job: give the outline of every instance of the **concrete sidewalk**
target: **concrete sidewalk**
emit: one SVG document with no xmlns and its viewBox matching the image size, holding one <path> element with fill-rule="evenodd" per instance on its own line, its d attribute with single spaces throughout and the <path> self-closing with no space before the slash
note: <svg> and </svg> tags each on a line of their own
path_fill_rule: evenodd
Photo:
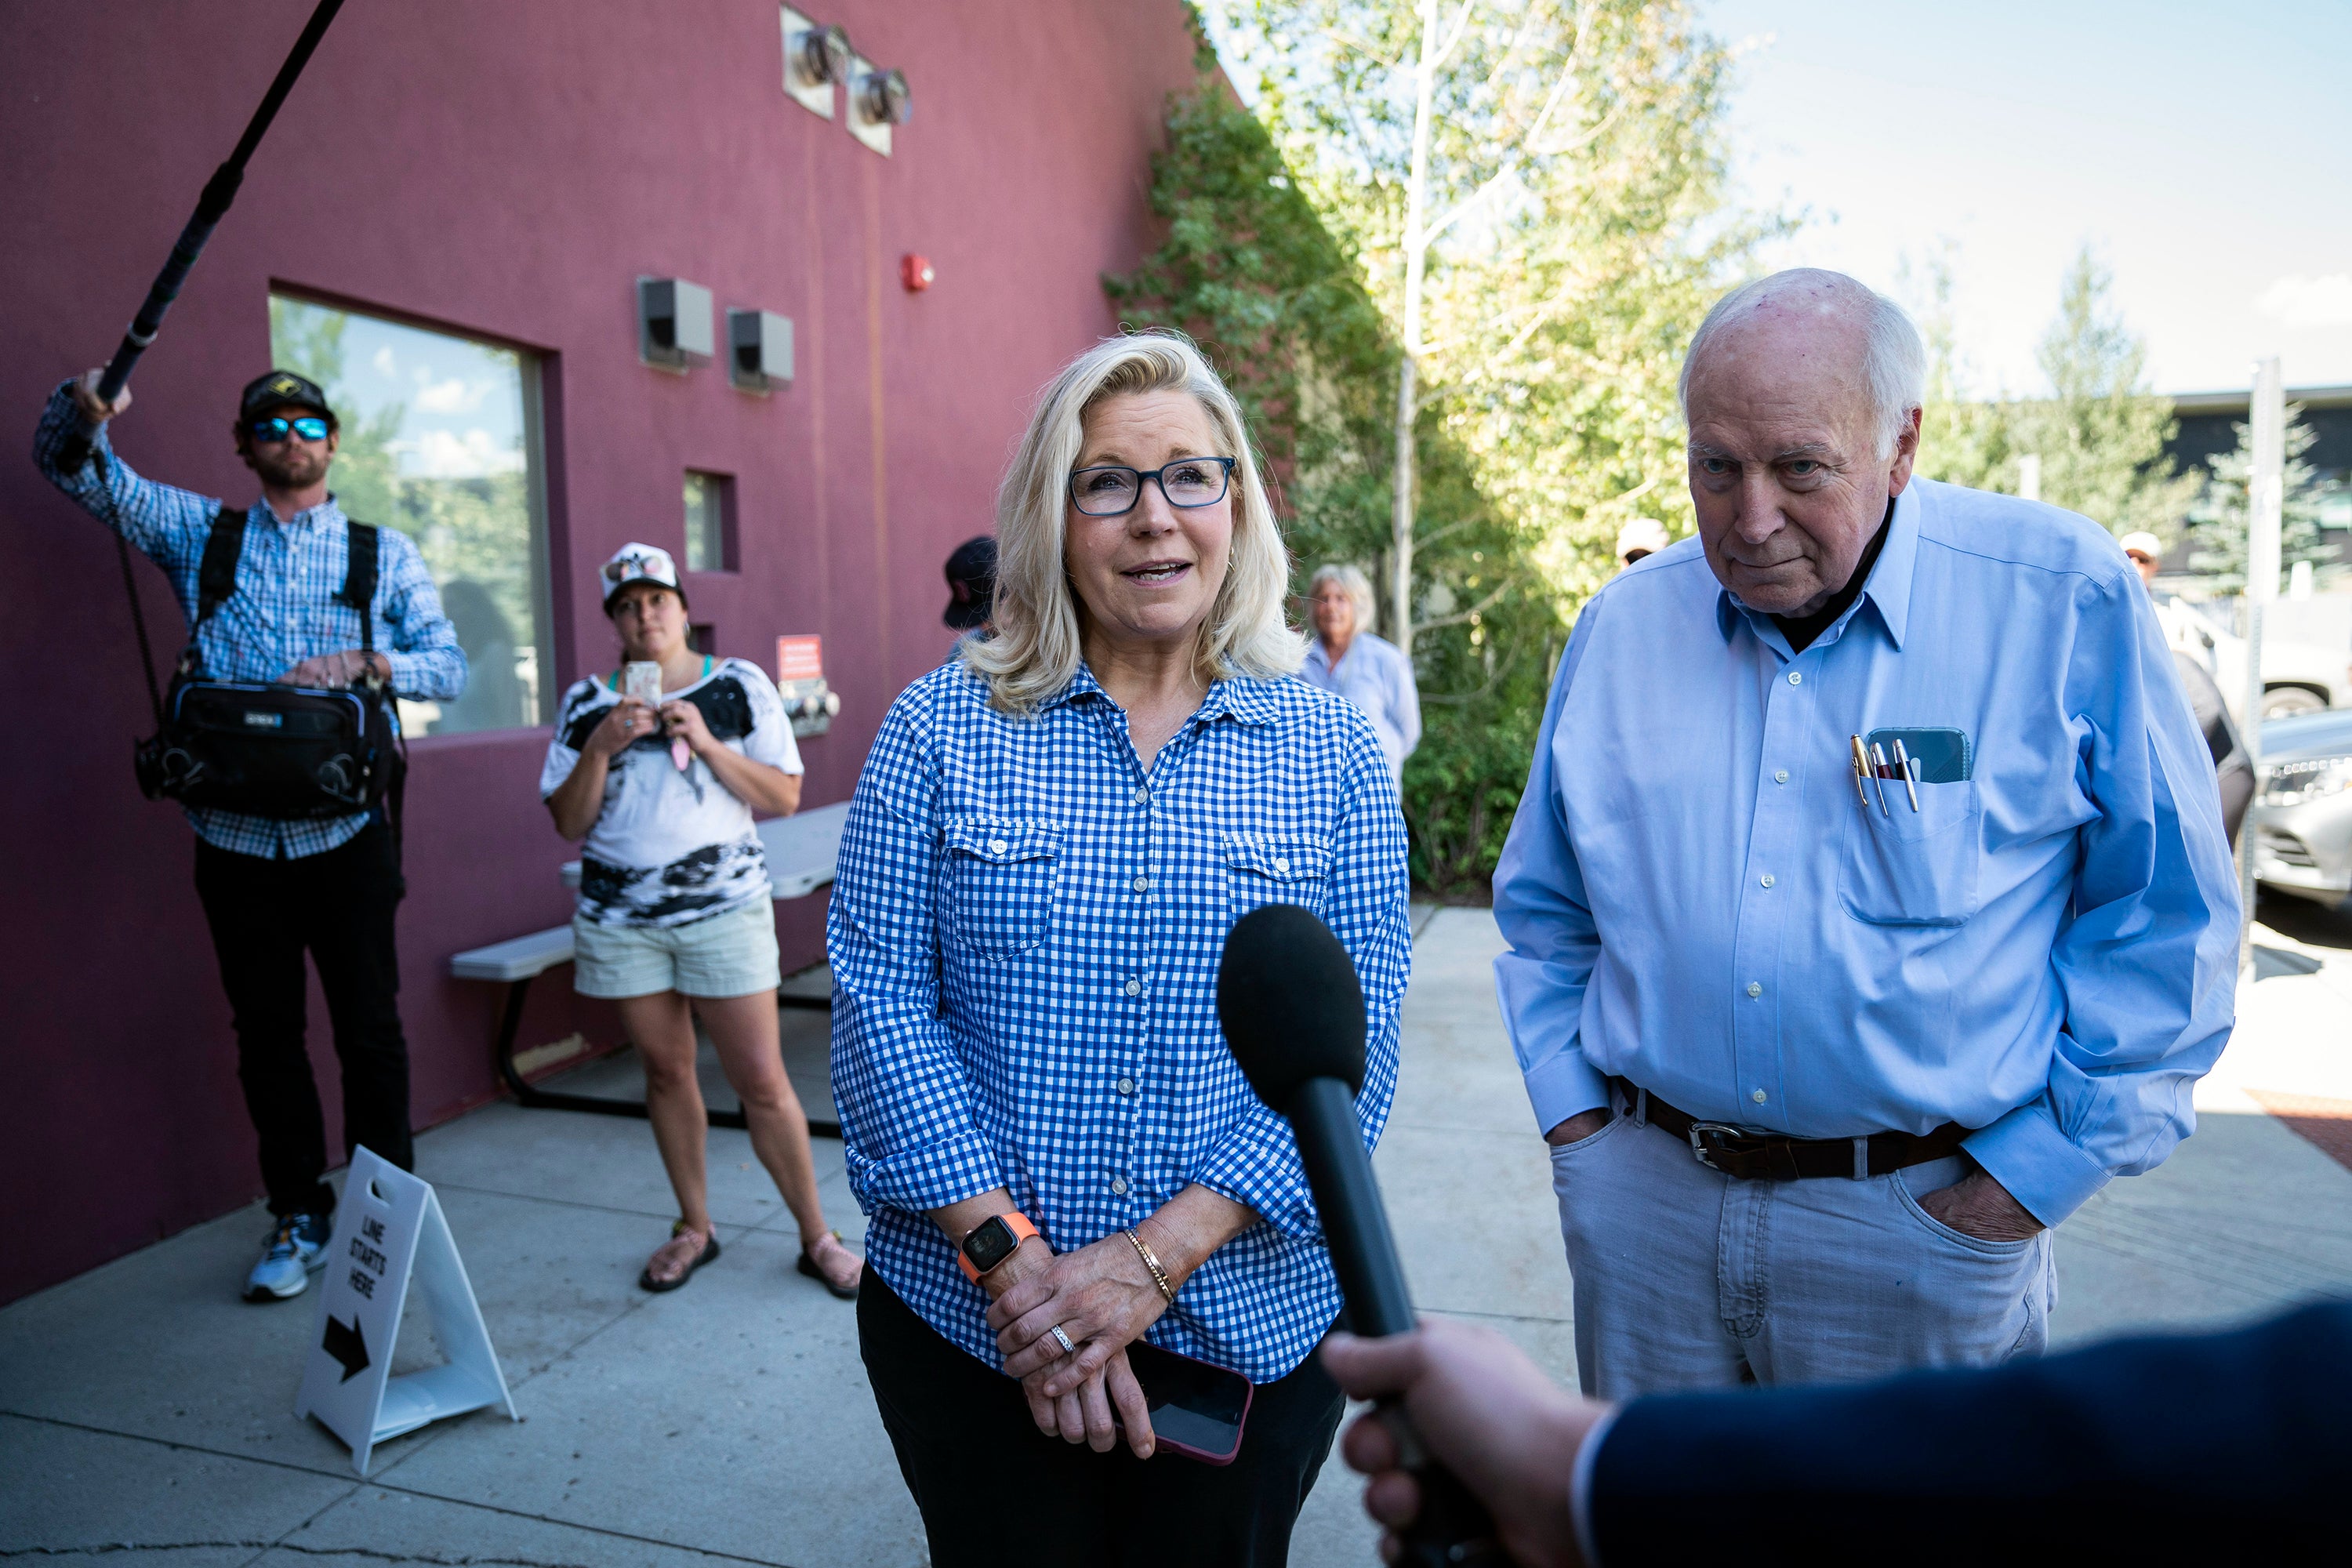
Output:
<svg viewBox="0 0 2352 1568">
<path fill-rule="evenodd" d="M 339 1441 L 289 1413 L 303 1353 L 317 1336 L 316 1294 L 272 1309 L 243 1305 L 234 1291 L 268 1224 L 258 1206 L 194 1229 L 0 1311 L 0 1554 L 65 1563 L 147 1555 L 191 1564 L 282 1564 L 325 1556 L 381 1563 L 665 1565 L 717 1560 L 879 1568 L 926 1562 L 922 1538 L 864 1383 L 851 1310 L 793 1272 L 796 1233 L 740 1131 L 711 1133 L 712 1202 L 727 1255 L 675 1295 L 646 1296 L 634 1279 L 675 1210 L 643 1123 L 499 1104 L 421 1138 L 418 1172 L 438 1187 L 525 1422 L 481 1412 L 386 1443 L 362 1482 Z M 2200 1134 L 2150 1177 L 2115 1184 L 2062 1231 L 2057 1337 L 2067 1342 L 2136 1325 L 2232 1320 L 2321 1291 L 2352 1292 L 2352 1174 L 2264 1106 L 2290 1105 L 2324 1133 L 2330 1103 L 2352 1115 L 2352 940 L 2325 922 L 2263 937 L 2271 977 L 2246 988 L 2239 1039 L 2202 1092 Z M 1446 910 L 1420 932 L 1397 1107 L 1377 1161 L 1419 1303 L 1498 1326 L 1564 1380 L 1574 1376 L 1568 1291 L 1544 1156 L 1496 1018 L 1487 965 L 1500 941 L 1486 910 Z M 1303 1516 L 1294 1561 L 1317 1567 L 1376 1562 L 1353 1480 L 1333 1460 Z M 838 1143 L 817 1143 L 831 1219 L 856 1243 L 863 1226 L 845 1187 Z M 811 1089 L 823 1016 L 786 1014 L 794 1077 Z M 426 1335 L 410 1332 L 394 1370 L 436 1360 Z M 573 1076 L 626 1080 L 619 1060 Z"/>
</svg>

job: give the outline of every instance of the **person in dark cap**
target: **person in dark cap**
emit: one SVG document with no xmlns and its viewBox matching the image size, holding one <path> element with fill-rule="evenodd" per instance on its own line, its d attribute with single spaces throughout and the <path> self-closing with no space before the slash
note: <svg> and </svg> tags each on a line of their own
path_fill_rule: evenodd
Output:
<svg viewBox="0 0 2352 1568">
<path fill-rule="evenodd" d="M 36 432 L 35 458 L 49 480 L 164 571 L 188 619 L 197 666 L 208 679 L 341 689 L 373 678 L 404 698 L 448 702 L 463 692 L 467 668 L 459 642 L 416 545 L 395 529 L 379 530 L 368 636 L 361 636 L 360 612 L 342 599 L 356 527 L 339 509 L 326 479 L 337 447 L 337 420 L 322 389 L 300 374 L 275 369 L 242 389 L 233 432 L 239 456 L 260 481 L 261 499 L 243 509 L 142 478 L 118 458 L 102 426 L 130 405 L 129 392 L 101 405 L 96 369 L 55 389 Z M 322 1113 L 305 1045 L 305 952 L 320 973 L 341 1066 L 345 1151 L 361 1143 L 405 1169 L 412 1163 L 407 1052 L 398 1008 L 394 917 L 404 889 L 394 828 L 381 807 L 340 816 L 282 818 L 209 807 L 186 809 L 198 838 L 194 876 L 233 1013 L 241 1079 L 274 1222 L 244 1293 L 257 1302 L 292 1298 L 325 1263 L 335 1192 L 321 1180 L 327 1163 Z M 234 592 L 205 616 L 199 581 L 208 542 L 222 529 L 236 544 Z M 100 427 L 89 459 L 68 472 L 58 458 L 68 437 L 85 420 Z"/>
<path fill-rule="evenodd" d="M 951 596 L 942 615 L 943 624 L 961 637 L 984 626 L 992 616 L 997 564 L 997 548 L 994 537 L 984 534 L 964 542 L 949 556 L 944 571 Z"/>
</svg>

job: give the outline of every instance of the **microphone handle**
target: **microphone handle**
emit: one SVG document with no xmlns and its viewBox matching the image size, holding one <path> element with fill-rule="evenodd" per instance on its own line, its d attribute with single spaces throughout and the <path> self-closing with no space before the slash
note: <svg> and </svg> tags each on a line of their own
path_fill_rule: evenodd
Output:
<svg viewBox="0 0 2352 1568">
<path fill-rule="evenodd" d="M 1372 1339 L 1413 1331 L 1417 1322 L 1349 1087 L 1336 1078 L 1307 1079 L 1294 1093 L 1287 1110 L 1348 1310 L 1349 1325 L 1357 1333 Z M 1427 1451 L 1401 1404 L 1392 1397 L 1381 1401 L 1378 1413 L 1397 1441 L 1403 1467 L 1418 1482 L 1422 1504 L 1412 1526 L 1402 1533 L 1404 1563 L 1412 1568 L 1502 1568 L 1507 1562 L 1487 1510 L 1450 1470 Z"/>
</svg>

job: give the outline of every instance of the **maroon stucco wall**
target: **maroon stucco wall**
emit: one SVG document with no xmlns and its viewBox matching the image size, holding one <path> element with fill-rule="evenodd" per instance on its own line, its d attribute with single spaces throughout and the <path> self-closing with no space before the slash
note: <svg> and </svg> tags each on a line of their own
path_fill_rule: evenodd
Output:
<svg viewBox="0 0 2352 1568">
<path fill-rule="evenodd" d="M 809 805 L 845 799 L 887 702 L 946 651 L 940 562 L 957 541 L 990 528 L 992 489 L 1034 389 L 1070 353 L 1114 327 L 1097 278 L 1131 263 L 1146 241 L 1145 193 L 1165 94 L 1192 78 L 1181 0 L 834 0 L 800 8 L 847 26 L 861 54 L 908 73 L 916 112 L 886 161 L 783 96 L 776 6 L 768 0 L 405 0 L 348 5 L 258 154 L 241 195 L 133 383 L 138 406 L 115 426 L 124 458 L 155 479 L 244 500 L 255 493 L 225 434 L 235 387 L 268 364 L 267 296 L 273 284 L 518 343 L 545 354 L 558 689 L 613 652 L 589 575 L 625 539 L 675 541 L 684 468 L 736 474 L 742 571 L 690 582 L 696 620 L 715 622 L 720 649 L 772 665 L 776 634 L 819 631 L 843 710 L 830 735 L 803 742 Z M 44 484 L 23 454 L 47 389 L 108 353 L 214 163 L 224 155 L 311 6 L 306 0 L 97 0 L 14 9 L 0 64 L 0 149 L 12 221 L 0 228 L 0 435 L 14 422 L 16 458 L 0 464 L 0 557 L 10 562 L 0 661 L 18 696 L 5 786 L 12 868 L 1 972 L 0 1300 L 9 1300 L 247 1200 L 260 1189 L 212 954 L 190 884 L 190 834 L 174 811 L 136 795 L 129 742 L 148 727 L 128 616 L 106 532 Z M 425 740 L 414 751 L 401 961 L 420 1127 L 486 1097 L 492 990 L 447 979 L 448 954 L 566 919 L 555 867 L 569 856 L 535 798 L 545 730 Z M 719 366 L 680 379 L 637 362 L 633 279 L 677 274 L 796 321 L 797 383 L 766 400 L 734 392 Z M 561 971 L 534 997 L 523 1043 L 613 1032 L 610 1016 L 572 1001 Z M 789 966 L 821 957 L 821 898 L 779 907 Z M 165 658 L 181 632 L 158 574 L 140 567 Z M 312 1044 L 333 1126 L 335 1069 L 315 993 Z M 928 293 L 901 290 L 897 261 L 913 250 L 938 268 Z"/>
</svg>

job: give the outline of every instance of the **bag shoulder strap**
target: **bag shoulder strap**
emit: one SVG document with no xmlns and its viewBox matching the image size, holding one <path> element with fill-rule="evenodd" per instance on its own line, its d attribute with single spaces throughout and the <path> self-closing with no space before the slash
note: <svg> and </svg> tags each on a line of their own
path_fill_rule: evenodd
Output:
<svg viewBox="0 0 2352 1568">
<path fill-rule="evenodd" d="M 380 530 L 374 525 L 348 520 L 348 561 L 346 580 L 337 597 L 359 613 L 362 651 L 373 653 L 372 605 L 378 577 Z"/>
<path fill-rule="evenodd" d="M 210 529 L 198 569 L 198 615 L 190 629 L 192 642 L 198 628 L 236 592 L 237 569 L 247 520 L 247 512 L 223 502 Z"/>
</svg>

